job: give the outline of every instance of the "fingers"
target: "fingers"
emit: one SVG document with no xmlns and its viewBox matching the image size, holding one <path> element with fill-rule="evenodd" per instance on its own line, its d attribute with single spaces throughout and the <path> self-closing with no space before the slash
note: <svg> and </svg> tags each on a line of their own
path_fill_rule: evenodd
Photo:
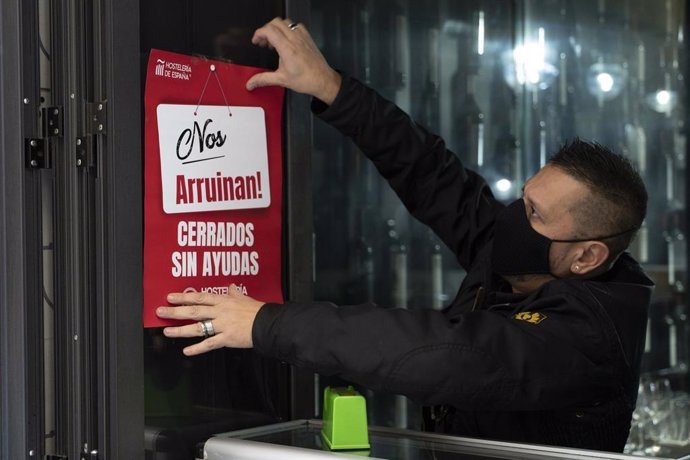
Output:
<svg viewBox="0 0 690 460">
<path fill-rule="evenodd" d="M 219 305 L 227 301 L 229 297 L 244 297 L 240 288 L 233 283 L 229 285 L 228 295 L 217 295 L 204 292 L 182 293 L 172 293 L 168 295 L 167 300 L 172 304 L 179 305 L 174 307 L 162 306 L 157 308 L 156 313 L 159 317 L 168 319 L 181 320 L 193 320 L 198 321 L 217 318 Z M 192 334 L 187 336 L 193 336 L 202 334 Z"/>
<path fill-rule="evenodd" d="M 288 39 L 290 30 L 287 26 L 285 20 L 279 18 L 275 18 L 264 26 L 256 30 L 252 38 L 252 43 L 261 46 L 272 46 L 281 54 L 284 49 L 284 44 Z"/>
<path fill-rule="evenodd" d="M 167 327 L 163 329 L 163 332 L 166 337 L 176 338 L 177 337 L 201 337 L 204 335 L 200 321 L 192 324 L 176 327 Z"/>
<path fill-rule="evenodd" d="M 282 82 L 282 78 L 278 72 L 263 72 L 253 76 L 247 81 L 246 86 L 247 90 L 251 91 L 256 88 L 268 86 L 280 86 Z"/>
<path fill-rule="evenodd" d="M 187 356 L 193 356 L 201 354 L 217 349 L 224 347 L 222 340 L 217 334 L 216 336 L 210 337 L 200 342 L 190 346 L 184 348 L 183 353 Z"/>
<path fill-rule="evenodd" d="M 174 338 L 203 337 L 210 331 L 216 335 L 206 338 L 197 344 L 185 348 L 184 353 L 189 356 L 201 354 L 221 347 L 244 348 L 251 348 L 253 344 L 251 334 L 254 320 L 258 311 L 264 304 L 243 294 L 243 289 L 234 284 L 230 284 L 227 295 L 215 295 L 207 293 L 194 293 L 170 294 L 167 299 L 172 303 L 184 305 L 174 306 L 162 306 L 157 308 L 156 312 L 159 317 L 174 320 L 193 320 L 195 323 L 163 328 L 164 336 Z M 212 320 L 212 328 L 205 328 L 201 326 L 201 321 Z"/>
<path fill-rule="evenodd" d="M 231 285 L 230 283 L 228 294 L 235 297 L 239 296 L 240 297 L 244 297 L 244 295 L 240 287 L 233 283 Z"/>
<path fill-rule="evenodd" d="M 262 27 L 256 30 L 252 38 L 252 43 L 259 46 L 275 48 L 280 55 L 286 51 L 286 45 L 289 41 L 291 32 L 294 32 L 288 26 L 292 21 L 288 19 L 282 19 L 277 17 Z M 259 87 L 282 85 L 283 79 L 279 72 L 263 72 L 252 77 L 247 81 L 246 86 L 247 90 L 251 91 Z"/>
<path fill-rule="evenodd" d="M 222 295 L 218 295 L 206 292 L 191 292 L 187 293 L 170 293 L 167 297 L 168 302 L 175 305 L 189 305 L 193 304 L 198 305 L 215 305 L 223 301 L 224 297 Z"/>
<path fill-rule="evenodd" d="M 157 308 L 156 313 L 160 318 L 179 320 L 202 320 L 215 318 L 214 309 L 215 308 L 201 305 L 191 305 L 187 306 L 168 307 L 162 306 Z"/>
<path fill-rule="evenodd" d="M 205 292 L 177 293 L 170 293 L 167 297 L 168 302 L 174 305 L 180 305 L 176 307 L 170 307 L 162 306 L 157 309 L 156 313 L 161 318 L 186 320 L 187 319 L 196 320 L 212 318 L 216 316 L 211 316 L 213 309 L 208 307 L 216 306 L 228 300 L 228 295 L 232 296 L 238 294 L 242 296 L 240 289 L 235 283 L 231 284 L 227 295 L 218 295 Z"/>
<path fill-rule="evenodd" d="M 274 72 L 266 72 L 255 75 L 247 81 L 246 88 L 250 91 L 262 86 L 280 86 L 297 92 L 315 97 L 329 104 L 334 100 L 340 88 L 341 76 L 331 68 L 306 29 L 303 24 L 295 24 L 291 27 L 292 20 L 276 18 L 255 31 L 252 42 L 259 45 L 268 46 L 273 46 L 279 54 L 279 62 L 278 69 Z"/>
</svg>

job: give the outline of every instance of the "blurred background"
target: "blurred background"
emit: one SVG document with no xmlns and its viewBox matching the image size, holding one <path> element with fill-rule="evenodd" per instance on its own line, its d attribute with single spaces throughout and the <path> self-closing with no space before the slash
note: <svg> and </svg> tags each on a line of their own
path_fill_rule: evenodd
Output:
<svg viewBox="0 0 690 460">
<path fill-rule="evenodd" d="M 482 173 L 497 198 L 507 203 L 521 195 L 521 187 L 563 143 L 576 137 L 601 143 L 629 157 L 646 182 L 650 198 L 647 219 L 630 251 L 656 282 L 644 356 L 640 403 L 628 451 L 656 454 L 663 449 L 653 440 L 688 442 L 688 415 L 671 414 L 669 404 L 687 405 L 689 331 L 687 302 L 686 187 L 687 87 L 686 2 L 673 0 L 532 0 L 509 2 L 497 0 L 454 1 L 446 0 L 408 1 L 404 0 L 336 2 L 312 0 L 310 31 L 332 65 L 372 86 L 410 114 L 420 124 L 441 135 L 466 167 Z M 312 176 L 314 196 L 315 297 L 345 304 L 373 301 L 384 307 L 441 308 L 452 300 L 464 275 L 452 254 L 425 227 L 410 217 L 388 186 L 351 143 L 323 123 L 314 122 Z M 404 398 L 375 394 L 367 394 L 374 424 L 420 428 L 420 409 Z M 654 432 L 675 417 L 679 417 L 674 434 Z M 648 393 L 664 401 L 650 404 Z"/>
</svg>

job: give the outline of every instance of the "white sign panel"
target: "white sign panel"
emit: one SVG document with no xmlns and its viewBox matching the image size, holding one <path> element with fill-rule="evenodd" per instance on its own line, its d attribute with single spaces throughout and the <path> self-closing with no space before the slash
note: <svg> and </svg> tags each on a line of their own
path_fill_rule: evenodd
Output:
<svg viewBox="0 0 690 460">
<path fill-rule="evenodd" d="M 270 205 L 268 158 L 264 110 L 260 107 L 209 106 L 159 104 L 157 109 L 163 201 L 163 209 L 167 214 L 241 209 L 264 208 Z"/>
</svg>

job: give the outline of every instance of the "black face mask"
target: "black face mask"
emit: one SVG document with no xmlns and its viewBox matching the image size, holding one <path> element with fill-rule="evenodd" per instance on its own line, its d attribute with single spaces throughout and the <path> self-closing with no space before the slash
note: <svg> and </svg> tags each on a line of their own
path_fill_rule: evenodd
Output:
<svg viewBox="0 0 690 460">
<path fill-rule="evenodd" d="M 551 274 L 549 259 L 549 255 L 551 243 L 556 242 L 570 243 L 597 240 L 602 240 L 634 231 L 636 228 L 614 234 L 601 237 L 578 239 L 552 240 L 534 230 L 528 220 L 523 199 L 517 199 L 497 215 L 495 225 L 492 258 L 493 272 L 502 275 Z"/>
</svg>

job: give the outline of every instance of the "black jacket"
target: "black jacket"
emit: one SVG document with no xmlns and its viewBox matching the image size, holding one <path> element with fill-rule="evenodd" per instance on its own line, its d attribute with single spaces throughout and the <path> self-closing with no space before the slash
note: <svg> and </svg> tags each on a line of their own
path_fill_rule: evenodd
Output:
<svg viewBox="0 0 690 460">
<path fill-rule="evenodd" d="M 444 311 L 385 309 L 369 304 L 341 307 L 326 302 L 267 304 L 257 314 L 253 329 L 253 341 L 256 351 L 326 375 L 335 375 L 370 388 L 405 395 L 421 404 L 442 406 L 435 409 L 436 430 L 458 435 L 622 452 L 627 437 L 636 396 L 652 283 L 628 254 L 622 255 L 609 272 L 599 278 L 586 280 L 556 279 L 528 296 L 513 294 L 508 284 L 492 272 L 490 261 L 494 220 L 503 205 L 496 201 L 481 177 L 463 167 L 456 155 L 446 149 L 443 140 L 417 125 L 396 106 L 354 79 L 344 77 L 340 92 L 330 108 L 315 100 L 312 109 L 318 116 L 351 138 L 376 166 L 415 217 L 432 228 L 457 257 L 467 274 L 455 299 Z"/>
</svg>

